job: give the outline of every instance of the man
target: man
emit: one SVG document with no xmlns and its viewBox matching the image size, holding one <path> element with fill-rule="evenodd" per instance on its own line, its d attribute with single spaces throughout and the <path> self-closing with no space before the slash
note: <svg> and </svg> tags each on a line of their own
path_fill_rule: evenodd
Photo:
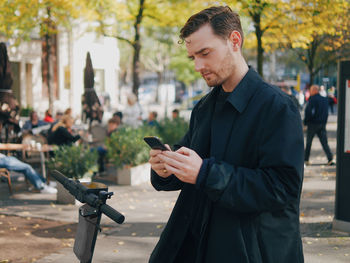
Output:
<svg viewBox="0 0 350 263">
<path fill-rule="evenodd" d="M 153 127 L 159 128 L 159 124 L 157 120 L 158 114 L 156 111 L 153 111 L 149 112 L 149 114 L 146 124 Z"/>
<path fill-rule="evenodd" d="M 5 168 L 10 171 L 14 171 L 19 173 L 23 173 L 28 180 L 32 183 L 34 187 L 42 193 L 48 193 L 53 194 L 57 193 L 57 189 L 52 186 L 50 186 L 45 183 L 45 179 L 38 174 L 30 165 L 19 160 L 15 157 L 11 156 L 7 156 L 3 154 L 0 153 L 0 168 Z"/>
<path fill-rule="evenodd" d="M 327 136 L 326 127 L 328 116 L 328 98 L 322 97 L 319 93 L 319 85 L 312 85 L 310 88 L 310 97 L 307 105 L 305 109 L 305 113 L 304 124 L 307 125 L 307 135 L 305 153 L 305 162 L 308 166 L 310 164 L 309 160 L 312 142 L 313 139 L 316 134 L 318 136 L 324 151 L 326 154 L 328 161 L 327 165 L 334 165 L 333 155 L 328 144 Z"/>
<path fill-rule="evenodd" d="M 175 120 L 179 118 L 179 110 L 178 109 L 174 109 L 172 112 L 172 119 Z"/>
<path fill-rule="evenodd" d="M 30 114 L 30 119 L 25 122 L 22 128 L 23 131 L 30 131 L 35 128 L 46 125 L 48 124 L 41 120 L 40 120 L 36 111 L 32 111 Z"/>
<path fill-rule="evenodd" d="M 291 100 L 280 90 L 265 83 L 253 69 L 248 67 L 242 55 L 243 34 L 239 16 L 228 7 L 211 7 L 192 16 L 182 29 L 180 37 L 185 42 L 189 58 L 193 60 L 196 69 L 213 89 L 197 103 L 192 112 L 189 129 L 176 151 L 150 150 L 151 181 L 155 189 L 168 191 L 181 190 L 180 194 L 169 220 L 150 258 L 150 262 L 231 262 L 274 262 L 292 263 L 303 262 L 302 243 L 299 230 L 299 206 L 303 172 L 303 138 L 300 114 Z"/>
</svg>

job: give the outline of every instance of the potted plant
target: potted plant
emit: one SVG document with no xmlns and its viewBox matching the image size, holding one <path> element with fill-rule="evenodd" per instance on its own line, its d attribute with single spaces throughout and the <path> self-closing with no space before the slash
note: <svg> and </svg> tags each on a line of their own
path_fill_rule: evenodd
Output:
<svg viewBox="0 0 350 263">
<path fill-rule="evenodd" d="M 172 146 L 180 141 L 185 134 L 188 129 L 189 123 L 182 118 L 178 117 L 179 118 L 173 119 L 166 118 L 160 121 L 159 126 L 159 135 L 163 140 L 164 143 L 169 144 L 172 148 Z"/>
<path fill-rule="evenodd" d="M 77 146 L 75 145 L 70 146 L 69 145 L 65 146 L 59 146 L 54 149 L 54 157 L 50 158 L 48 165 L 50 170 L 56 169 L 57 170 L 67 177 L 75 180 L 79 179 L 80 181 L 91 182 L 91 178 L 93 174 L 97 171 L 97 152 L 89 149 L 90 148 L 82 145 Z M 75 199 L 62 185 L 58 183 L 57 186 L 57 203 L 75 203 Z"/>
<path fill-rule="evenodd" d="M 152 135 L 159 136 L 157 128 L 145 125 L 137 128 L 127 127 L 123 127 L 111 135 L 111 137 L 106 139 L 107 156 L 109 164 L 107 167 L 107 177 L 118 184 L 123 185 L 135 185 L 140 183 L 149 181 L 150 170 L 150 166 L 148 162 L 150 149 L 143 139 L 146 136 Z"/>
</svg>

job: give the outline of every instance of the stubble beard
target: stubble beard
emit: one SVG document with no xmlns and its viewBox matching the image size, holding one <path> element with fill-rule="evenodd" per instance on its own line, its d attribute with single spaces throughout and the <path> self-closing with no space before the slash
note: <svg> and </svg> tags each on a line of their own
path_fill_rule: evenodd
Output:
<svg viewBox="0 0 350 263">
<path fill-rule="evenodd" d="M 210 71 L 211 75 L 208 79 L 207 79 L 203 77 L 209 87 L 212 87 L 219 86 L 225 83 L 225 81 L 232 75 L 235 70 L 235 64 L 234 64 L 232 55 L 228 52 L 227 52 L 224 59 L 223 60 L 220 64 L 221 65 L 218 71 L 217 72 L 213 71 Z"/>
</svg>

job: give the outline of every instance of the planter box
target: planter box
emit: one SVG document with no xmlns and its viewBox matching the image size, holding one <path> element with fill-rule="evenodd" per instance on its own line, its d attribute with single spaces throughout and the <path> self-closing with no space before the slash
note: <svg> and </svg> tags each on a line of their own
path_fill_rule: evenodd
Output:
<svg viewBox="0 0 350 263">
<path fill-rule="evenodd" d="M 107 172 L 106 170 L 107 176 L 102 178 L 108 181 L 111 181 L 119 185 L 136 185 L 150 181 L 150 170 L 151 168 L 149 163 L 145 163 L 134 167 L 122 168 L 123 169 L 120 168 L 116 169 L 114 165 L 110 164 L 106 164 Z"/>
<path fill-rule="evenodd" d="M 77 200 L 76 200 L 74 196 L 70 194 L 68 190 L 66 190 L 62 184 L 58 182 L 57 183 L 57 197 L 56 199 L 57 203 L 62 204 L 82 204 Z M 83 178 L 78 180 L 81 182 L 91 182 L 91 178 Z"/>
</svg>

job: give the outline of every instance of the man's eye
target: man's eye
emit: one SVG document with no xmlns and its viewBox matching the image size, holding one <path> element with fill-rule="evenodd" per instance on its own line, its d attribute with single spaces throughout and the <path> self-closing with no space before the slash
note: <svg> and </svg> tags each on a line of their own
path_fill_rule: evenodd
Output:
<svg viewBox="0 0 350 263">
<path fill-rule="evenodd" d="M 206 56 L 210 53 L 208 52 L 204 53 L 201 54 L 204 56 Z"/>
</svg>

